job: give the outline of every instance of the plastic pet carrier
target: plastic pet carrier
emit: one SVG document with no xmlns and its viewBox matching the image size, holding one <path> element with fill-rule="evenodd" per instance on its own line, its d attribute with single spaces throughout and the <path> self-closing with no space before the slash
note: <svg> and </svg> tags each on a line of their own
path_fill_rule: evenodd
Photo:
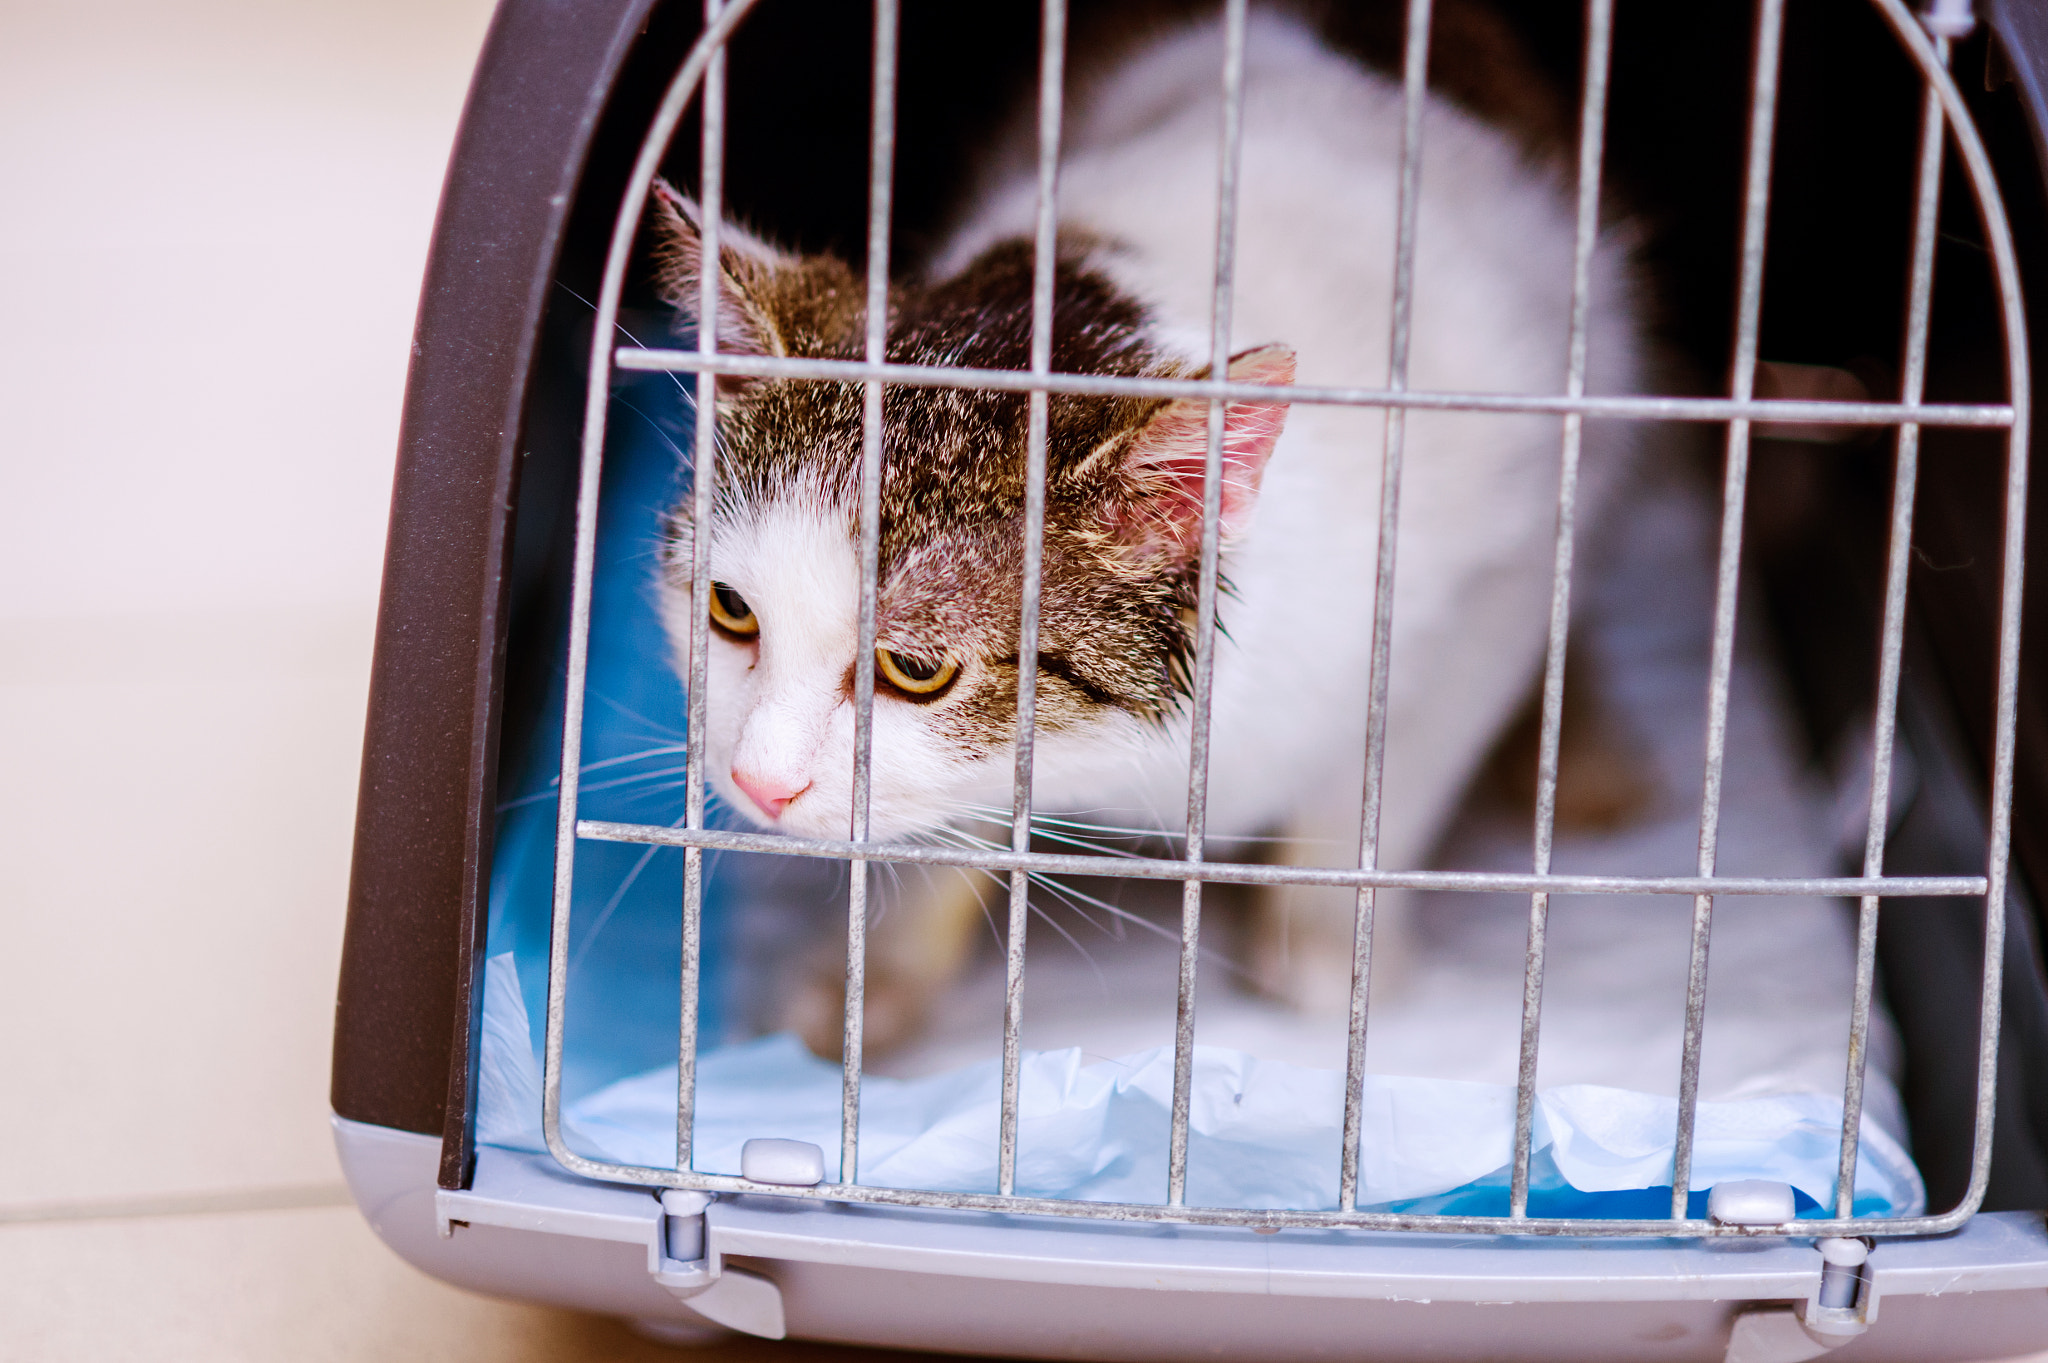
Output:
<svg viewBox="0 0 2048 1363">
<path fill-rule="evenodd" d="M 335 1041 L 333 1129 L 354 1197 L 383 1240 L 426 1273 L 481 1292 L 618 1315 L 678 1345 L 734 1332 L 969 1353 L 1052 1358 L 1996 1359 L 2048 1347 L 2048 1019 L 2037 895 L 2048 875 L 2048 620 L 2023 552 L 2031 521 L 2029 317 L 2048 307 L 2048 12 L 2026 1 L 1759 0 L 1755 9 L 1568 0 L 1330 5 L 1315 22 L 1397 91 L 1388 372 L 1288 399 L 1382 413 L 1392 487 L 1406 423 L 1453 411 L 1553 422 L 1557 508 L 1546 661 L 1533 695 L 1425 867 L 1377 863 L 1398 495 L 1381 496 L 1359 853 L 1305 865 L 1205 839 L 1200 760 L 1184 829 L 1087 831 L 1032 805 L 1028 726 L 1012 807 L 987 811 L 988 837 L 814 839 L 752 832 L 706 801 L 704 645 L 671 655 L 654 586 L 676 506 L 716 496 L 718 422 L 694 416 L 722 380 L 833 384 L 866 405 L 856 546 L 861 642 L 874 643 L 884 387 L 1008 392 L 1033 411 L 1022 578 L 1039 582 L 1048 405 L 1069 394 L 1197 400 L 1212 411 L 1188 726 L 1205 736 L 1217 637 L 1222 407 L 1274 391 L 1238 381 L 1056 372 L 1049 343 L 1065 66 L 1138 10 L 1216 26 L 1220 297 L 1227 297 L 1250 6 L 1078 1 L 500 0 L 453 151 L 416 326 L 376 647 Z M 873 318 L 898 268 L 929 248 L 1015 110 L 1038 111 L 1032 364 L 1005 370 L 890 363 L 879 326 L 856 357 L 734 355 L 659 301 L 642 222 L 667 180 L 697 196 L 714 252 L 721 220 L 849 261 Z M 1557 392 L 1429 391 L 1406 361 L 1434 102 L 1497 107 L 1507 69 L 1432 60 L 1452 31 L 1510 45 L 1557 90 L 1555 180 L 1577 223 Z M 1257 885 L 1352 891 L 1349 1013 L 1314 1022 L 1260 998 L 1233 965 L 1232 908 Z M 989 933 L 889 1049 L 870 984 L 894 938 L 871 931 L 906 883 L 981 876 Z M 1558 822 L 1568 639 L 1623 718 L 1657 797 L 1592 832 Z M 1588 294 L 1607 228 L 1633 234 L 1667 356 L 1654 395 L 1605 395 L 1587 381 Z M 1584 432 L 1624 420 L 1694 435 L 1657 448 L 1597 548 L 1573 501 Z M 1413 984 L 1373 988 L 1374 909 L 1391 890 L 1419 906 Z M 875 697 L 855 676 L 853 789 L 864 812 Z M 822 977 L 829 1008 L 799 1025 L 785 1005 Z"/>
</svg>

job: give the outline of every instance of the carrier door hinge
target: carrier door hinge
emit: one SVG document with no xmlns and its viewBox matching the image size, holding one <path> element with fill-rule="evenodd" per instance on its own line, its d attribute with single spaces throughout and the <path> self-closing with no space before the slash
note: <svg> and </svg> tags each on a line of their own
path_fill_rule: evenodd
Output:
<svg viewBox="0 0 2048 1363">
<path fill-rule="evenodd" d="M 769 1339 L 784 1339 L 786 1330 L 781 1291 L 771 1278 L 724 1264 L 704 1213 L 713 1198 L 701 1192 L 671 1189 L 661 1193 L 661 1232 L 657 1249 L 659 1256 L 652 1277 L 694 1312 L 725 1328 Z"/>
<path fill-rule="evenodd" d="M 1815 1336 L 1844 1343 L 1866 1331 L 1877 1317 L 1878 1295 L 1870 1261 L 1871 1242 L 1858 1238 L 1831 1238 L 1818 1241 L 1815 1246 L 1823 1262 L 1816 1289 L 1804 1305 L 1800 1323 Z"/>
<path fill-rule="evenodd" d="M 654 1198 L 644 1191 L 571 1179 L 515 1157 L 480 1169 L 476 1186 L 468 1190 L 438 1190 L 435 1200 L 439 1234 L 447 1239 L 462 1227 L 476 1225 L 646 1245 L 648 1271 L 655 1281 L 703 1317 L 729 1329 L 772 1339 L 785 1337 L 782 1296 L 775 1282 L 758 1273 L 725 1265 L 704 1213 L 713 1198 L 700 1192 L 671 1189 Z"/>
<path fill-rule="evenodd" d="M 1724 1363 L 1805 1363 L 1860 1337 L 1876 1318 L 1878 1302 L 1874 1274 L 1870 1271 L 1868 1242 L 1861 1239 L 1837 1238 L 1818 1241 L 1815 1247 L 1822 1261 L 1813 1292 L 1803 1305 L 1756 1309 L 1736 1316 Z"/>
</svg>

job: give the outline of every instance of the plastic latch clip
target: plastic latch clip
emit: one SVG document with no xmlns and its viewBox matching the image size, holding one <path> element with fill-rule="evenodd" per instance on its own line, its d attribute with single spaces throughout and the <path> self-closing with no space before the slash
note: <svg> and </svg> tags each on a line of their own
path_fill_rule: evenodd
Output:
<svg viewBox="0 0 2048 1363">
<path fill-rule="evenodd" d="M 1728 1181 L 1714 1185 L 1709 1195 L 1708 1214 L 1711 1220 L 1724 1225 L 1750 1227 L 1777 1227 L 1792 1222 L 1797 1214 L 1794 1191 L 1788 1183 L 1753 1179 Z"/>
<path fill-rule="evenodd" d="M 814 1186 L 823 1181 L 825 1169 L 823 1152 L 816 1144 L 799 1140 L 779 1138 L 753 1138 L 744 1143 L 741 1155 L 741 1175 L 750 1181 L 768 1184 L 803 1187 Z"/>
</svg>

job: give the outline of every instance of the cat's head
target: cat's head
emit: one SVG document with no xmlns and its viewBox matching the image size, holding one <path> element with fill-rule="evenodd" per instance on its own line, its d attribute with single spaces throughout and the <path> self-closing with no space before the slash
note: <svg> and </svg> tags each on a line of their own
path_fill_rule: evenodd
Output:
<svg viewBox="0 0 2048 1363">
<path fill-rule="evenodd" d="M 845 838 L 850 826 L 855 667 L 875 673 L 871 832 L 892 838 L 948 822 L 970 798 L 1006 804 L 1014 757 L 1029 400 L 1024 394 L 891 386 L 883 404 L 876 653 L 858 660 L 858 516 L 863 386 L 806 380 L 728 378 L 720 381 L 712 522 L 695 525 L 688 497 L 674 510 L 663 571 L 664 607 L 679 664 L 688 657 L 693 542 L 707 536 L 711 602 L 706 769 L 718 794 L 753 823 L 811 837 Z M 1158 739 L 1188 691 L 1209 405 L 1152 398 L 1052 396 L 1048 406 L 1048 482 L 1038 657 L 1037 766 L 1043 780 Z M 720 227 L 717 339 L 721 353 L 860 359 L 864 350 L 864 286 L 839 260 L 785 255 L 730 226 Z M 1021 240 L 997 244 L 952 277 L 892 291 L 886 350 L 892 363 L 1028 369 L 1033 250 Z M 1193 377 L 1207 368 L 1163 345 L 1145 309 L 1090 263 L 1091 246 L 1066 241 L 1057 270 L 1052 369 L 1065 372 Z M 1238 402 L 1225 407 L 1221 536 L 1226 546 L 1243 533 L 1287 409 L 1282 403 Z M 702 255 L 694 205 L 661 184 L 652 205 L 661 293 L 689 319 L 698 312 Z M 1291 383 L 1293 353 L 1275 345 L 1235 356 L 1229 376 L 1250 382 Z"/>
</svg>

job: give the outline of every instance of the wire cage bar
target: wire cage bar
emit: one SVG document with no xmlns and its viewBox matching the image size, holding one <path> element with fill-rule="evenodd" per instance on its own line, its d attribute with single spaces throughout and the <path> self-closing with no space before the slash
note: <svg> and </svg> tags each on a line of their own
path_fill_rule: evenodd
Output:
<svg viewBox="0 0 2048 1363">
<path fill-rule="evenodd" d="M 703 848 L 685 849 L 679 1013 L 676 1167 L 688 1168 L 692 1157 L 694 1091 L 702 952 Z M 722 204 L 726 59 L 722 47 L 707 64 L 702 99 L 702 157 L 705 168 L 703 206 L 706 217 L 704 244 L 708 257 L 716 260 Z M 688 732 L 703 733 L 707 708 L 708 636 L 695 630 L 688 649 Z M 708 422 L 694 431 L 693 466 L 706 472 L 692 484 L 693 516 L 708 517 L 715 478 L 716 427 Z M 685 827 L 699 831 L 705 826 L 705 779 L 702 744 L 685 744 Z M 698 353 L 709 356 L 716 354 L 715 276 L 707 274 L 700 285 L 699 312 L 707 321 L 698 331 Z M 692 619 L 708 617 L 709 585 L 704 546 L 693 546 Z M 695 401 L 700 409 L 713 405 L 716 375 L 700 372 L 695 383 Z M 705 19 L 714 23 L 722 0 L 706 0 Z"/>
<path fill-rule="evenodd" d="M 1872 782 L 1863 867 L 1866 874 L 1881 874 L 1888 827 L 1914 501 L 1918 472 L 1918 426 L 1907 421 L 1898 429 L 1872 748 Z M 1916 400 L 1924 388 L 1945 123 L 1942 107 L 1931 88 L 1923 98 L 1908 295 L 1907 330 L 1903 348 L 1902 391 L 1907 400 Z M 1879 898 L 1866 893 L 1858 901 L 1856 971 L 1844 1092 L 1845 1117 L 1838 1170 L 1836 1216 L 1849 1216 L 1857 1164 L 1876 960 Z M 1935 33 L 1932 43 L 1944 67 L 1948 62 L 1950 39 Z"/>
<path fill-rule="evenodd" d="M 1567 643 L 1570 625 L 1572 571 L 1575 548 L 1576 500 L 1584 414 L 1572 411 L 1563 417 L 1551 604 L 1541 701 L 1532 867 L 1539 875 L 1550 870 L 1554 834 Z M 1613 0 L 1589 0 L 1583 68 L 1573 268 L 1565 389 L 1568 399 L 1585 396 L 1592 263 L 1598 236 L 1601 175 L 1611 51 Z M 1527 1218 L 1549 894 L 1540 890 L 1531 894 L 1516 1086 L 1515 1131 L 1510 1159 L 1510 1219 Z M 1347 1130 L 1347 1146 L 1356 1142 L 1356 1134 Z"/>
<path fill-rule="evenodd" d="M 1783 0 L 1760 0 L 1754 53 L 1739 273 L 1736 334 L 1731 385 L 1736 400 L 1753 396 L 1761 315 L 1763 269 L 1784 8 Z M 1704 877 L 1714 873 L 1717 855 L 1751 428 L 1749 420 L 1735 417 L 1728 425 L 1708 696 L 1704 777 L 1698 841 L 1698 871 Z M 1706 996 L 1709 943 L 1714 895 L 1703 893 L 1695 897 L 1686 995 L 1672 1194 L 1672 1217 L 1683 1220 L 1689 1198 Z"/>
<path fill-rule="evenodd" d="M 1028 854 L 1031 835 L 1031 804 L 1036 731 L 1036 699 L 1049 429 L 1049 393 L 1039 388 L 1029 393 L 1018 662 L 1016 748 L 1012 817 L 1012 851 Z M 1058 168 L 1063 106 L 1066 13 L 1064 0 L 1046 0 L 1043 16 L 1046 31 L 1040 55 L 1037 192 L 1034 232 L 1030 372 L 1035 377 L 1050 376 L 1056 253 Z M 1029 872 L 1021 868 L 1010 871 L 1006 947 L 1000 1124 L 998 1139 L 998 1193 L 1014 1195 L 1019 1108 L 1022 1008 L 1029 915 Z"/>
<path fill-rule="evenodd" d="M 1356 866 L 1286 866 L 1206 861 L 1207 749 L 1216 626 L 1224 408 L 1230 400 L 1271 400 L 1274 388 L 1227 379 L 1247 0 L 1226 0 L 1209 378 L 1166 379 L 1056 373 L 1051 368 L 1053 276 L 1067 20 L 1064 0 L 1043 0 L 1040 53 L 1030 367 L 999 371 L 889 363 L 885 349 L 897 82 L 898 0 L 875 3 L 864 358 L 858 361 L 732 355 L 717 350 L 715 272 L 704 271 L 694 350 L 612 343 L 637 228 L 661 158 L 693 99 L 701 109 L 704 258 L 717 260 L 723 166 L 725 45 L 758 0 L 705 0 L 705 31 L 673 78 L 641 144 L 609 241 L 590 352 L 577 501 L 543 1068 L 543 1130 L 550 1153 L 570 1172 L 619 1183 L 836 1201 L 1134 1221 L 1560 1236 L 1913 1235 L 1955 1230 L 1980 1206 L 1988 1183 L 2011 814 L 2028 433 L 2028 355 L 2013 242 L 1986 152 L 1947 70 L 1948 39 L 1930 36 L 1901 0 L 1871 0 L 1924 80 L 1901 393 L 1896 403 L 1757 399 L 1754 389 L 1784 0 L 1760 0 L 1755 30 L 1734 352 L 1727 397 L 1591 396 L 1586 393 L 1588 302 L 1598 229 L 1614 2 L 1588 0 L 1574 191 L 1575 245 L 1563 392 L 1531 395 L 1410 390 L 1406 373 L 1432 0 L 1408 0 L 1389 368 L 1383 388 L 1288 386 L 1286 401 L 1381 409 L 1386 421 L 1360 853 Z M 874 686 L 871 669 L 854 667 L 856 726 L 852 816 L 845 841 L 707 828 L 701 744 L 689 744 L 681 827 L 580 819 L 578 793 L 601 466 L 613 371 L 694 373 L 698 408 L 691 499 L 700 524 L 709 521 L 716 479 L 714 385 L 722 375 L 861 384 L 864 400 L 859 509 L 859 649 L 875 646 L 884 388 L 891 384 L 1026 393 L 1028 432 L 1015 769 L 1008 851 L 882 843 L 868 837 Z M 1530 873 L 1382 870 L 1377 852 L 1403 432 L 1410 411 L 1534 413 L 1561 417 L 1560 473 Z M 1208 403 L 1186 839 L 1179 858 L 1031 851 L 1036 667 L 1051 395 L 1127 395 Z M 1750 430 L 1761 422 L 1896 428 L 1897 453 L 1879 656 L 1869 812 L 1861 876 L 1776 878 L 1718 875 L 1716 858 Z M 1555 875 L 1551 867 L 1580 449 L 1588 419 L 1727 423 L 1727 451 L 1695 876 Z M 1356 892 L 1338 1208 L 1315 1211 L 1187 1206 L 1187 1155 L 1202 892 L 1206 884 L 1302 884 Z M 1167 1184 L 1158 1203 L 1085 1202 L 1016 1194 L 1018 1095 L 1029 877 L 1041 873 L 1160 879 L 1183 886 Z M 1489 891 L 1529 896 L 1508 1216 L 1360 1211 L 1356 1204 L 1374 900 L 1380 889 Z M 1687 1215 L 1711 913 L 1720 895 L 1817 895 L 1860 901 L 1838 1179 L 1833 1215 L 1775 1227 L 1725 1225 Z M 833 859 L 849 863 L 840 1179 L 806 1188 L 766 1184 L 691 1169 L 704 855 L 707 848 Z M 1689 895 L 1694 902 L 1670 1217 L 1651 1219 L 1531 1217 L 1528 1208 L 1547 912 L 1553 894 Z M 868 863 L 879 860 L 1007 873 L 1008 895 L 997 1191 L 966 1193 L 865 1186 L 858 1169 Z M 1883 875 L 1919 435 L 1928 426 L 2006 432 L 2005 518 L 1988 841 L 1982 875 Z M 675 1167 L 623 1165 L 579 1156 L 562 1138 L 562 1065 L 574 847 L 582 839 L 685 849 Z M 1910 1217 L 1851 1217 L 1874 977 L 1877 903 L 1890 896 L 1982 898 L 1984 945 L 1972 1174 L 1963 1200 L 1946 1212 Z M 1982 219 L 2001 306 L 2008 401 L 1989 404 L 1927 404 L 1923 395 L 1943 155 L 1953 149 Z M 708 536 L 694 536 L 688 732 L 704 732 L 709 593 Z"/>
</svg>

